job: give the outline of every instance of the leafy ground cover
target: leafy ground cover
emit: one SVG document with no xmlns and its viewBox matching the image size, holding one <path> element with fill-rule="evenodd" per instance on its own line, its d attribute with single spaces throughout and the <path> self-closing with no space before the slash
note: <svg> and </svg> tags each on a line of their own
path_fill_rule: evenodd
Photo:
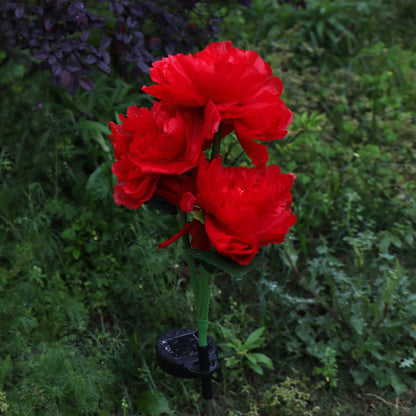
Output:
<svg viewBox="0 0 416 416">
<path fill-rule="evenodd" d="M 416 411 L 416 286 L 415 277 L 416 202 L 415 165 L 416 63 L 415 30 L 411 24 L 415 12 L 411 1 L 332 1 L 286 2 L 255 0 L 250 9 L 235 6 L 222 23 L 218 38 L 232 40 L 237 47 L 254 49 L 269 63 L 285 85 L 284 99 L 296 116 L 286 139 L 268 144 L 273 162 L 297 175 L 293 199 L 298 221 L 285 244 L 263 248 L 258 267 L 243 278 L 215 275 L 210 332 L 221 348 L 221 377 L 213 384 L 217 415 L 413 415 Z M 2 138 L 0 152 L 0 415 L 204 415 L 198 381 L 178 381 L 161 372 L 154 360 L 155 338 L 172 328 L 194 326 L 195 311 L 183 251 L 179 243 L 159 252 L 156 244 L 169 237 L 177 219 L 145 207 L 133 212 L 113 204 L 108 120 L 114 120 L 132 104 L 149 104 L 138 88 L 149 81 L 144 74 L 133 83 L 114 70 L 111 76 L 93 70 L 94 90 L 72 94 L 52 86 L 49 75 L 18 53 L 8 60 L 2 51 L 0 71 Z M 239 161 L 240 150 L 229 142 L 228 159 Z"/>
</svg>

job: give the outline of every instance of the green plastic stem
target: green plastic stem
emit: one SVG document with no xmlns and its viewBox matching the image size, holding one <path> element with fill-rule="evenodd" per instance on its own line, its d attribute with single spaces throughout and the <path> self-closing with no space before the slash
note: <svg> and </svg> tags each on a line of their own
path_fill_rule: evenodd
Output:
<svg viewBox="0 0 416 416">
<path fill-rule="evenodd" d="M 199 297 L 199 293 L 198 276 L 195 261 L 193 257 L 189 254 L 185 255 L 188 266 L 191 280 L 191 284 L 193 289 L 196 305 L 198 305 Z M 191 247 L 189 234 L 185 234 L 183 237 L 183 242 L 186 249 L 190 249 Z M 181 228 L 186 224 L 187 220 L 187 214 L 183 212 L 180 212 L 180 216 Z"/>
<path fill-rule="evenodd" d="M 208 344 L 207 340 L 209 308 L 210 295 L 211 295 L 209 284 L 210 275 L 201 265 L 199 268 L 199 276 L 198 274 L 194 258 L 190 254 L 186 254 L 186 259 L 188 264 L 192 287 L 194 294 L 197 312 L 198 345 L 202 347 Z M 187 249 L 190 248 L 190 239 L 187 233 L 183 238 L 184 244 Z M 182 225 L 186 224 L 187 218 L 186 213 L 180 212 Z"/>
</svg>

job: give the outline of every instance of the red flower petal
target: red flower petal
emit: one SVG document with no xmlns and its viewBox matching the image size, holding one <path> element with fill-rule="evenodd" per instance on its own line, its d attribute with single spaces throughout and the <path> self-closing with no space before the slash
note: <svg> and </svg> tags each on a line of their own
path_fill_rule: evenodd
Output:
<svg viewBox="0 0 416 416">
<path fill-rule="evenodd" d="M 110 123 L 112 132 L 111 138 L 116 160 L 112 168 L 113 172 L 123 184 L 118 186 L 115 195 L 117 203 L 136 208 L 151 196 L 156 189 L 157 181 L 166 176 L 181 175 L 192 170 L 198 165 L 202 152 L 203 147 L 210 143 L 219 127 L 221 119 L 217 108 L 212 102 L 208 102 L 206 106 L 201 108 L 181 108 L 160 102 L 155 102 L 152 109 L 131 107 L 127 110 L 127 117 L 120 115 L 121 125 Z M 177 197 L 166 191 L 166 186 L 161 185 L 158 191 L 167 193 L 169 202 L 180 204 L 181 208 L 191 210 L 193 202 L 191 195 L 180 196 L 186 193 L 185 189 Z"/>
<path fill-rule="evenodd" d="M 190 228 L 199 221 L 195 219 L 192 220 L 192 221 L 188 223 L 177 233 L 164 242 L 159 244 L 159 249 L 165 248 L 177 240 L 182 237 L 187 233 L 189 232 Z"/>
<path fill-rule="evenodd" d="M 272 74 L 271 68 L 256 52 L 233 48 L 230 41 L 209 44 L 204 50 L 193 55 L 186 55 L 178 54 L 153 63 L 153 67 L 150 71 L 151 78 L 157 85 L 143 87 L 144 91 L 169 104 L 190 108 L 203 107 L 211 103 L 217 107 L 217 111 L 226 128 L 224 131 L 230 131 L 230 127 L 235 128 L 238 138 L 255 165 L 269 160 L 264 149 L 254 143 L 253 139 L 262 140 L 282 139 L 287 133 L 287 128 L 292 120 L 292 114 L 280 98 L 283 88 L 281 80 Z M 206 141 L 203 148 L 207 145 Z"/>
<path fill-rule="evenodd" d="M 196 182 L 197 186 L 197 195 L 195 204 L 201 208 L 205 213 L 206 222 L 205 227 L 209 240 L 220 254 L 230 257 L 241 264 L 248 264 L 261 247 L 273 243 L 281 243 L 292 225 L 296 222 L 296 216 L 291 213 L 290 206 L 292 198 L 290 193 L 290 189 L 294 181 L 294 175 L 281 173 L 279 167 L 275 165 L 267 167 L 264 163 L 255 168 L 242 168 L 222 167 L 221 158 L 217 157 L 212 162 L 204 161 L 199 168 Z"/>
</svg>

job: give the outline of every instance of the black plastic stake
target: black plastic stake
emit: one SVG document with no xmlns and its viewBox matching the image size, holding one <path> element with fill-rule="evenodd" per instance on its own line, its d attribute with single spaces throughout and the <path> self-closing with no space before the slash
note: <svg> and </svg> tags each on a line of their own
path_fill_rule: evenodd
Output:
<svg viewBox="0 0 416 416">
<path fill-rule="evenodd" d="M 155 345 L 157 359 L 160 367 L 167 373 L 174 376 L 184 378 L 200 378 L 202 385 L 202 394 L 206 404 L 206 416 L 212 416 L 212 401 L 213 397 L 212 390 L 212 374 L 216 371 L 218 366 L 217 347 L 212 337 L 207 336 L 207 345 L 202 347 L 197 344 L 199 340 L 197 331 L 193 329 L 176 329 L 168 332 L 159 337 Z"/>
<path fill-rule="evenodd" d="M 200 370 L 201 374 L 203 374 L 201 377 L 202 385 L 202 392 L 204 400 L 211 400 L 213 397 L 212 393 L 211 374 L 204 374 L 205 373 L 209 372 L 210 366 L 209 350 L 209 346 L 207 345 L 202 347 L 198 346 L 198 351 Z"/>
</svg>

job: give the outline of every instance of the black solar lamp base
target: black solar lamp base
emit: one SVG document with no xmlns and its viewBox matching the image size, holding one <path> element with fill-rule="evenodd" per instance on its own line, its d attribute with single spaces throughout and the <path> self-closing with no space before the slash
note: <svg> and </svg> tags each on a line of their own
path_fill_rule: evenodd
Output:
<svg viewBox="0 0 416 416">
<path fill-rule="evenodd" d="M 209 379 L 209 385 L 211 376 L 216 370 L 218 366 L 217 351 L 217 347 L 212 337 L 208 336 L 207 339 L 208 345 L 204 347 L 198 347 L 198 335 L 196 330 L 192 329 L 176 329 L 170 331 L 159 337 L 156 343 L 156 354 L 158 363 L 162 370 L 171 375 L 183 378 L 191 378 L 202 377 L 204 391 L 204 380 Z"/>
</svg>

